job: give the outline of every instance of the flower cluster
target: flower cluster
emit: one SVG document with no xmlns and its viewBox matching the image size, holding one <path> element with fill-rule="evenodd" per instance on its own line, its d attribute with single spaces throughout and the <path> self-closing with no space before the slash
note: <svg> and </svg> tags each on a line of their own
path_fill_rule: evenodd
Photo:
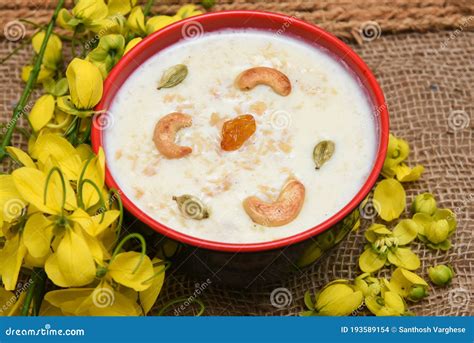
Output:
<svg viewBox="0 0 474 343">
<path fill-rule="evenodd" d="M 43 91 L 27 116 L 32 130 L 29 135 L 27 152 L 13 146 L 5 146 L 5 153 L 18 167 L 9 173 L 0 175 L 0 298 L 3 305 L 0 315 L 31 314 L 58 315 L 145 315 L 151 310 L 159 294 L 164 281 L 166 263 L 156 256 L 148 257 L 146 249 L 146 241 L 139 233 L 123 234 L 121 230 L 123 213 L 119 192 L 105 186 L 105 159 L 103 150 L 93 154 L 89 142 L 94 108 L 102 98 L 104 80 L 117 62 L 144 37 L 178 20 L 202 13 L 193 5 L 183 6 L 175 16 L 160 15 L 148 18 L 149 6 L 144 10 L 133 1 L 109 0 L 78 0 L 72 9 L 58 8 L 56 24 L 65 29 L 71 31 L 73 35 L 63 35 L 41 28 L 32 38 L 35 64 L 24 66 L 21 77 L 25 82 L 35 79 L 35 86 Z M 73 59 L 65 67 L 63 52 L 63 40 L 72 46 Z M 32 281 L 27 290 L 18 293 L 20 281 L 29 275 Z M 139 242 L 138 248 L 126 251 L 131 242 Z M 44 295 L 44 284 L 49 281 L 51 290 Z M 80 53 L 77 48 L 79 44 L 83 47 Z"/>
<path fill-rule="evenodd" d="M 348 280 L 336 280 L 326 285 L 313 298 L 308 291 L 305 297 L 305 303 L 308 310 L 301 313 L 303 315 L 345 315 L 356 314 L 364 305 L 373 314 L 379 316 L 398 316 L 411 314 L 407 307 L 407 301 L 416 302 L 428 296 L 429 285 L 419 276 L 413 272 L 420 268 L 421 262 L 417 255 L 411 250 L 410 245 L 417 239 L 432 249 L 448 250 L 451 246 L 449 238 L 455 231 L 457 225 L 455 213 L 448 209 L 438 209 L 433 194 L 423 193 L 415 197 L 411 207 L 413 216 L 399 221 L 392 230 L 387 223 L 398 219 L 406 208 L 406 194 L 401 182 L 416 181 L 424 170 L 420 164 L 412 169 L 404 163 L 410 151 L 407 141 L 390 135 L 388 150 L 382 173 L 385 178 L 376 185 L 372 199 L 373 207 L 385 223 L 374 223 L 364 232 L 367 243 L 363 252 L 359 258 L 359 267 L 363 273 L 354 279 L 352 283 Z M 432 283 L 438 286 L 448 285 L 454 276 L 454 271 L 450 266 L 440 265 L 429 268 L 428 273 Z M 389 266 L 396 267 L 390 279 L 378 276 L 378 272 Z"/>
</svg>

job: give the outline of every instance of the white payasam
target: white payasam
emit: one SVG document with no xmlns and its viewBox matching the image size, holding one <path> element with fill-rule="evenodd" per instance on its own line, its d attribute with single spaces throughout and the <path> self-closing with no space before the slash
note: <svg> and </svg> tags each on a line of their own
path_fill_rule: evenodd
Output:
<svg viewBox="0 0 474 343">
<path fill-rule="evenodd" d="M 252 243 L 268 241 L 291 236 L 316 226 L 342 209 L 357 193 L 367 178 L 373 166 L 376 152 L 376 129 L 371 105 L 360 83 L 342 63 L 326 52 L 294 39 L 264 32 L 239 30 L 205 34 L 200 38 L 182 41 L 154 55 L 135 71 L 118 92 L 109 111 L 114 123 L 105 131 L 105 146 L 108 168 L 125 195 L 149 216 L 172 229 L 198 238 L 227 243 Z M 304 203 L 298 216 L 291 222 L 279 227 L 265 227 L 254 223 L 244 210 L 242 203 L 247 197 L 254 196 L 269 202 L 274 201 L 289 178 L 295 178 L 303 184 L 306 191 Z M 172 112 L 184 113 L 192 117 L 192 126 L 178 130 L 176 144 L 192 147 L 192 153 L 177 159 L 168 159 L 159 153 L 153 141 L 154 127 L 161 118 Z M 291 93 L 286 96 L 279 95 L 270 87 L 260 85 L 247 92 L 237 88 L 234 81 L 242 71 L 258 66 L 274 68 L 288 76 L 292 85 Z M 238 150 L 228 152 L 221 149 L 221 131 L 223 123 L 242 114 L 254 115 L 257 130 Z M 190 219 L 183 215 L 173 198 L 186 194 L 194 196 L 207 206 L 210 217 L 200 220 Z M 188 69 L 188 76 L 176 87 L 157 89 L 158 83 L 164 71 L 177 64 L 185 64 Z M 312 156 L 314 146 L 323 139 L 335 142 L 335 154 L 317 171 Z"/>
</svg>

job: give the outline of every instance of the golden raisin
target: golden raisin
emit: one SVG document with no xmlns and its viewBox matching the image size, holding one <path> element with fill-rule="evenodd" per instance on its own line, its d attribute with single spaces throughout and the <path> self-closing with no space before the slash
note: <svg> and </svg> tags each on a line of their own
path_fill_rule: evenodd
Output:
<svg viewBox="0 0 474 343">
<path fill-rule="evenodd" d="M 256 129 L 256 123 L 254 118 L 252 115 L 246 114 L 237 117 L 231 120 L 224 122 L 222 130 L 222 135 L 221 148 L 226 151 L 233 151 L 239 149 L 244 143 L 248 139 L 255 133 Z"/>
</svg>

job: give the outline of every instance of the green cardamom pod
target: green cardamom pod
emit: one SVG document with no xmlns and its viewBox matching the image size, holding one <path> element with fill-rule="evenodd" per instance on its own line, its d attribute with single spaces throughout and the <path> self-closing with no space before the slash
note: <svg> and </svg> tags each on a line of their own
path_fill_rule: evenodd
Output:
<svg viewBox="0 0 474 343">
<path fill-rule="evenodd" d="M 181 213 L 186 217 L 191 219 L 200 220 L 204 219 L 209 218 L 209 212 L 207 208 L 197 197 L 190 195 L 185 194 L 180 196 L 173 196 L 172 200 L 176 201 L 176 202 Z"/>
<path fill-rule="evenodd" d="M 316 168 L 316 169 L 320 169 L 324 163 L 326 163 L 332 156 L 335 150 L 335 143 L 329 140 L 325 140 L 320 142 L 315 146 L 315 147 L 313 151 L 313 158 Z"/>
<path fill-rule="evenodd" d="M 175 86 L 182 82 L 186 77 L 188 73 L 188 69 L 186 65 L 182 64 L 178 64 L 171 67 L 164 71 L 158 86 L 158 90 L 165 88 L 170 88 Z"/>
</svg>

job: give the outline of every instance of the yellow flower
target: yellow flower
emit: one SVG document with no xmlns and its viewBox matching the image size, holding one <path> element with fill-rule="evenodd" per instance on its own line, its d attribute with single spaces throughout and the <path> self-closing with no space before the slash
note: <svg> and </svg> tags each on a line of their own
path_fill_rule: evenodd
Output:
<svg viewBox="0 0 474 343">
<path fill-rule="evenodd" d="M 45 302 L 42 307 L 43 312 L 47 311 L 50 305 L 60 310 L 63 315 L 88 316 L 137 316 L 141 314 L 140 306 L 136 302 L 129 294 L 125 294 L 118 291 L 105 281 L 103 281 L 95 288 L 72 288 L 47 292 L 45 296 Z"/>
<path fill-rule="evenodd" d="M 347 280 L 336 280 L 327 284 L 316 297 L 314 305 L 309 292 L 305 296 L 305 302 L 310 311 L 303 312 L 302 315 L 340 316 L 345 316 L 349 315 L 361 305 L 363 301 L 363 293 L 350 284 Z"/>
<path fill-rule="evenodd" d="M 118 253 L 109 263 L 108 267 L 101 267 L 102 272 L 97 272 L 97 277 L 102 279 L 96 288 L 72 288 L 65 290 L 52 291 L 45 295 L 45 299 L 49 304 L 58 308 L 66 315 L 119 315 L 136 316 L 148 313 L 155 302 L 161 290 L 164 279 L 164 264 L 158 259 L 151 260 L 145 255 L 135 252 Z M 136 303 L 139 299 L 142 308 Z"/>
<path fill-rule="evenodd" d="M 370 296 L 365 298 L 365 303 L 370 312 L 377 316 L 399 316 L 404 315 L 407 311 L 406 305 L 402 297 L 398 293 L 390 291 L 385 291 L 387 292 L 383 292 L 382 296 Z"/>
<path fill-rule="evenodd" d="M 53 117 L 54 112 L 55 108 L 55 98 L 51 95 L 47 94 L 42 96 L 37 100 L 30 113 L 28 117 L 31 125 L 34 131 L 38 131 L 43 128 L 46 124 L 50 122 Z"/>
<path fill-rule="evenodd" d="M 109 0 L 108 3 L 108 11 L 109 15 L 113 15 L 118 14 L 124 15 L 128 14 L 135 5 L 137 1 L 135 0 L 125 0 L 127 1 L 121 0 Z"/>
<path fill-rule="evenodd" d="M 408 167 L 405 163 L 402 163 L 392 168 L 395 171 L 396 177 L 400 182 L 406 182 L 417 181 L 421 176 L 421 175 L 424 171 L 424 167 L 421 165 L 417 165 L 413 168 Z"/>
<path fill-rule="evenodd" d="M 402 297 L 412 301 L 416 301 L 420 300 L 428 295 L 428 284 L 420 277 L 414 273 L 407 270 L 403 268 L 397 268 L 393 273 L 389 284 L 390 290 L 398 293 Z"/>
<path fill-rule="evenodd" d="M 437 210 L 436 201 L 433 195 L 429 193 L 423 193 L 418 195 L 417 195 L 412 204 L 412 212 L 415 213 L 424 213 L 430 216 Z"/>
<path fill-rule="evenodd" d="M 396 166 L 402 162 L 408 157 L 410 150 L 408 143 L 404 140 L 398 138 L 391 134 L 389 136 L 389 141 L 387 149 L 387 155 L 383 167 L 382 174 L 387 177 L 393 177 L 395 174 L 392 168 Z"/>
<path fill-rule="evenodd" d="M 155 16 L 149 19 L 146 23 L 146 32 L 149 36 L 152 33 L 157 31 L 175 22 L 181 20 L 181 17 L 177 16 L 178 15 L 173 16 L 159 15 L 160 16 Z"/>
<path fill-rule="evenodd" d="M 397 181 L 393 179 L 386 179 L 379 182 L 375 188 L 373 200 L 374 200 L 375 208 L 379 214 L 382 219 L 386 221 L 391 221 L 399 217 L 404 210 L 406 205 L 406 195 L 404 190 L 401 184 Z"/>
<path fill-rule="evenodd" d="M 124 55 L 139 43 L 142 41 L 142 38 L 138 37 L 129 41 L 126 46 L 124 50 Z"/>
<path fill-rule="evenodd" d="M 413 241 L 417 235 L 419 226 L 415 221 L 406 219 L 399 222 L 393 231 L 388 230 L 386 227 L 380 224 L 374 224 L 368 228 L 365 235 L 367 240 L 371 243 L 359 257 L 359 266 L 361 270 L 367 273 L 375 272 L 387 264 L 391 264 L 413 270 L 419 268 L 420 264 L 419 258 L 409 248 L 403 247 Z"/>
<path fill-rule="evenodd" d="M 106 35 L 100 38 L 98 46 L 93 50 L 92 50 L 85 59 L 91 62 L 98 67 L 101 72 L 103 78 L 105 79 L 108 73 L 112 68 L 120 59 L 122 57 L 125 45 L 125 40 L 123 36 L 118 34 L 109 34 L 111 35 Z"/>
<path fill-rule="evenodd" d="M 51 34 L 47 44 L 43 59 L 43 65 L 49 69 L 54 70 L 57 68 L 58 64 L 62 59 L 62 43 L 59 37 L 55 34 Z M 32 39 L 33 50 L 37 53 L 39 53 L 42 44 L 45 36 L 45 31 L 41 31 L 35 35 Z"/>
<path fill-rule="evenodd" d="M 103 82 L 100 70 L 90 62 L 76 58 L 74 58 L 67 68 L 66 73 L 72 102 L 76 108 L 81 110 L 86 109 L 92 109 L 101 99 L 103 91 Z"/>
<path fill-rule="evenodd" d="M 48 172 L 54 165 L 60 168 L 62 173 L 70 180 L 77 180 L 82 169 L 82 162 L 80 157 L 76 150 L 71 143 L 61 136 L 56 134 L 43 134 L 38 137 L 31 149 L 31 156 L 38 160 L 39 169 Z"/>
<path fill-rule="evenodd" d="M 452 246 L 449 238 L 455 231 L 457 224 L 455 213 L 448 209 L 436 209 L 432 216 L 425 213 L 417 213 L 413 216 L 413 220 L 418 224 L 418 238 L 422 241 L 429 247 L 433 249 L 447 250 Z"/>
<path fill-rule="evenodd" d="M 94 280 L 96 273 L 96 267 L 92 253 L 88 245 L 83 237 L 72 229 L 66 228 L 64 235 L 58 245 L 57 249 L 48 259 L 45 264 L 45 270 L 49 278 L 57 285 L 63 287 L 85 286 Z"/>
<path fill-rule="evenodd" d="M 127 21 L 127 25 L 132 32 L 140 36 L 145 36 L 146 34 L 145 19 L 141 6 L 137 6 L 132 9 L 130 14 L 128 17 Z"/>
</svg>

